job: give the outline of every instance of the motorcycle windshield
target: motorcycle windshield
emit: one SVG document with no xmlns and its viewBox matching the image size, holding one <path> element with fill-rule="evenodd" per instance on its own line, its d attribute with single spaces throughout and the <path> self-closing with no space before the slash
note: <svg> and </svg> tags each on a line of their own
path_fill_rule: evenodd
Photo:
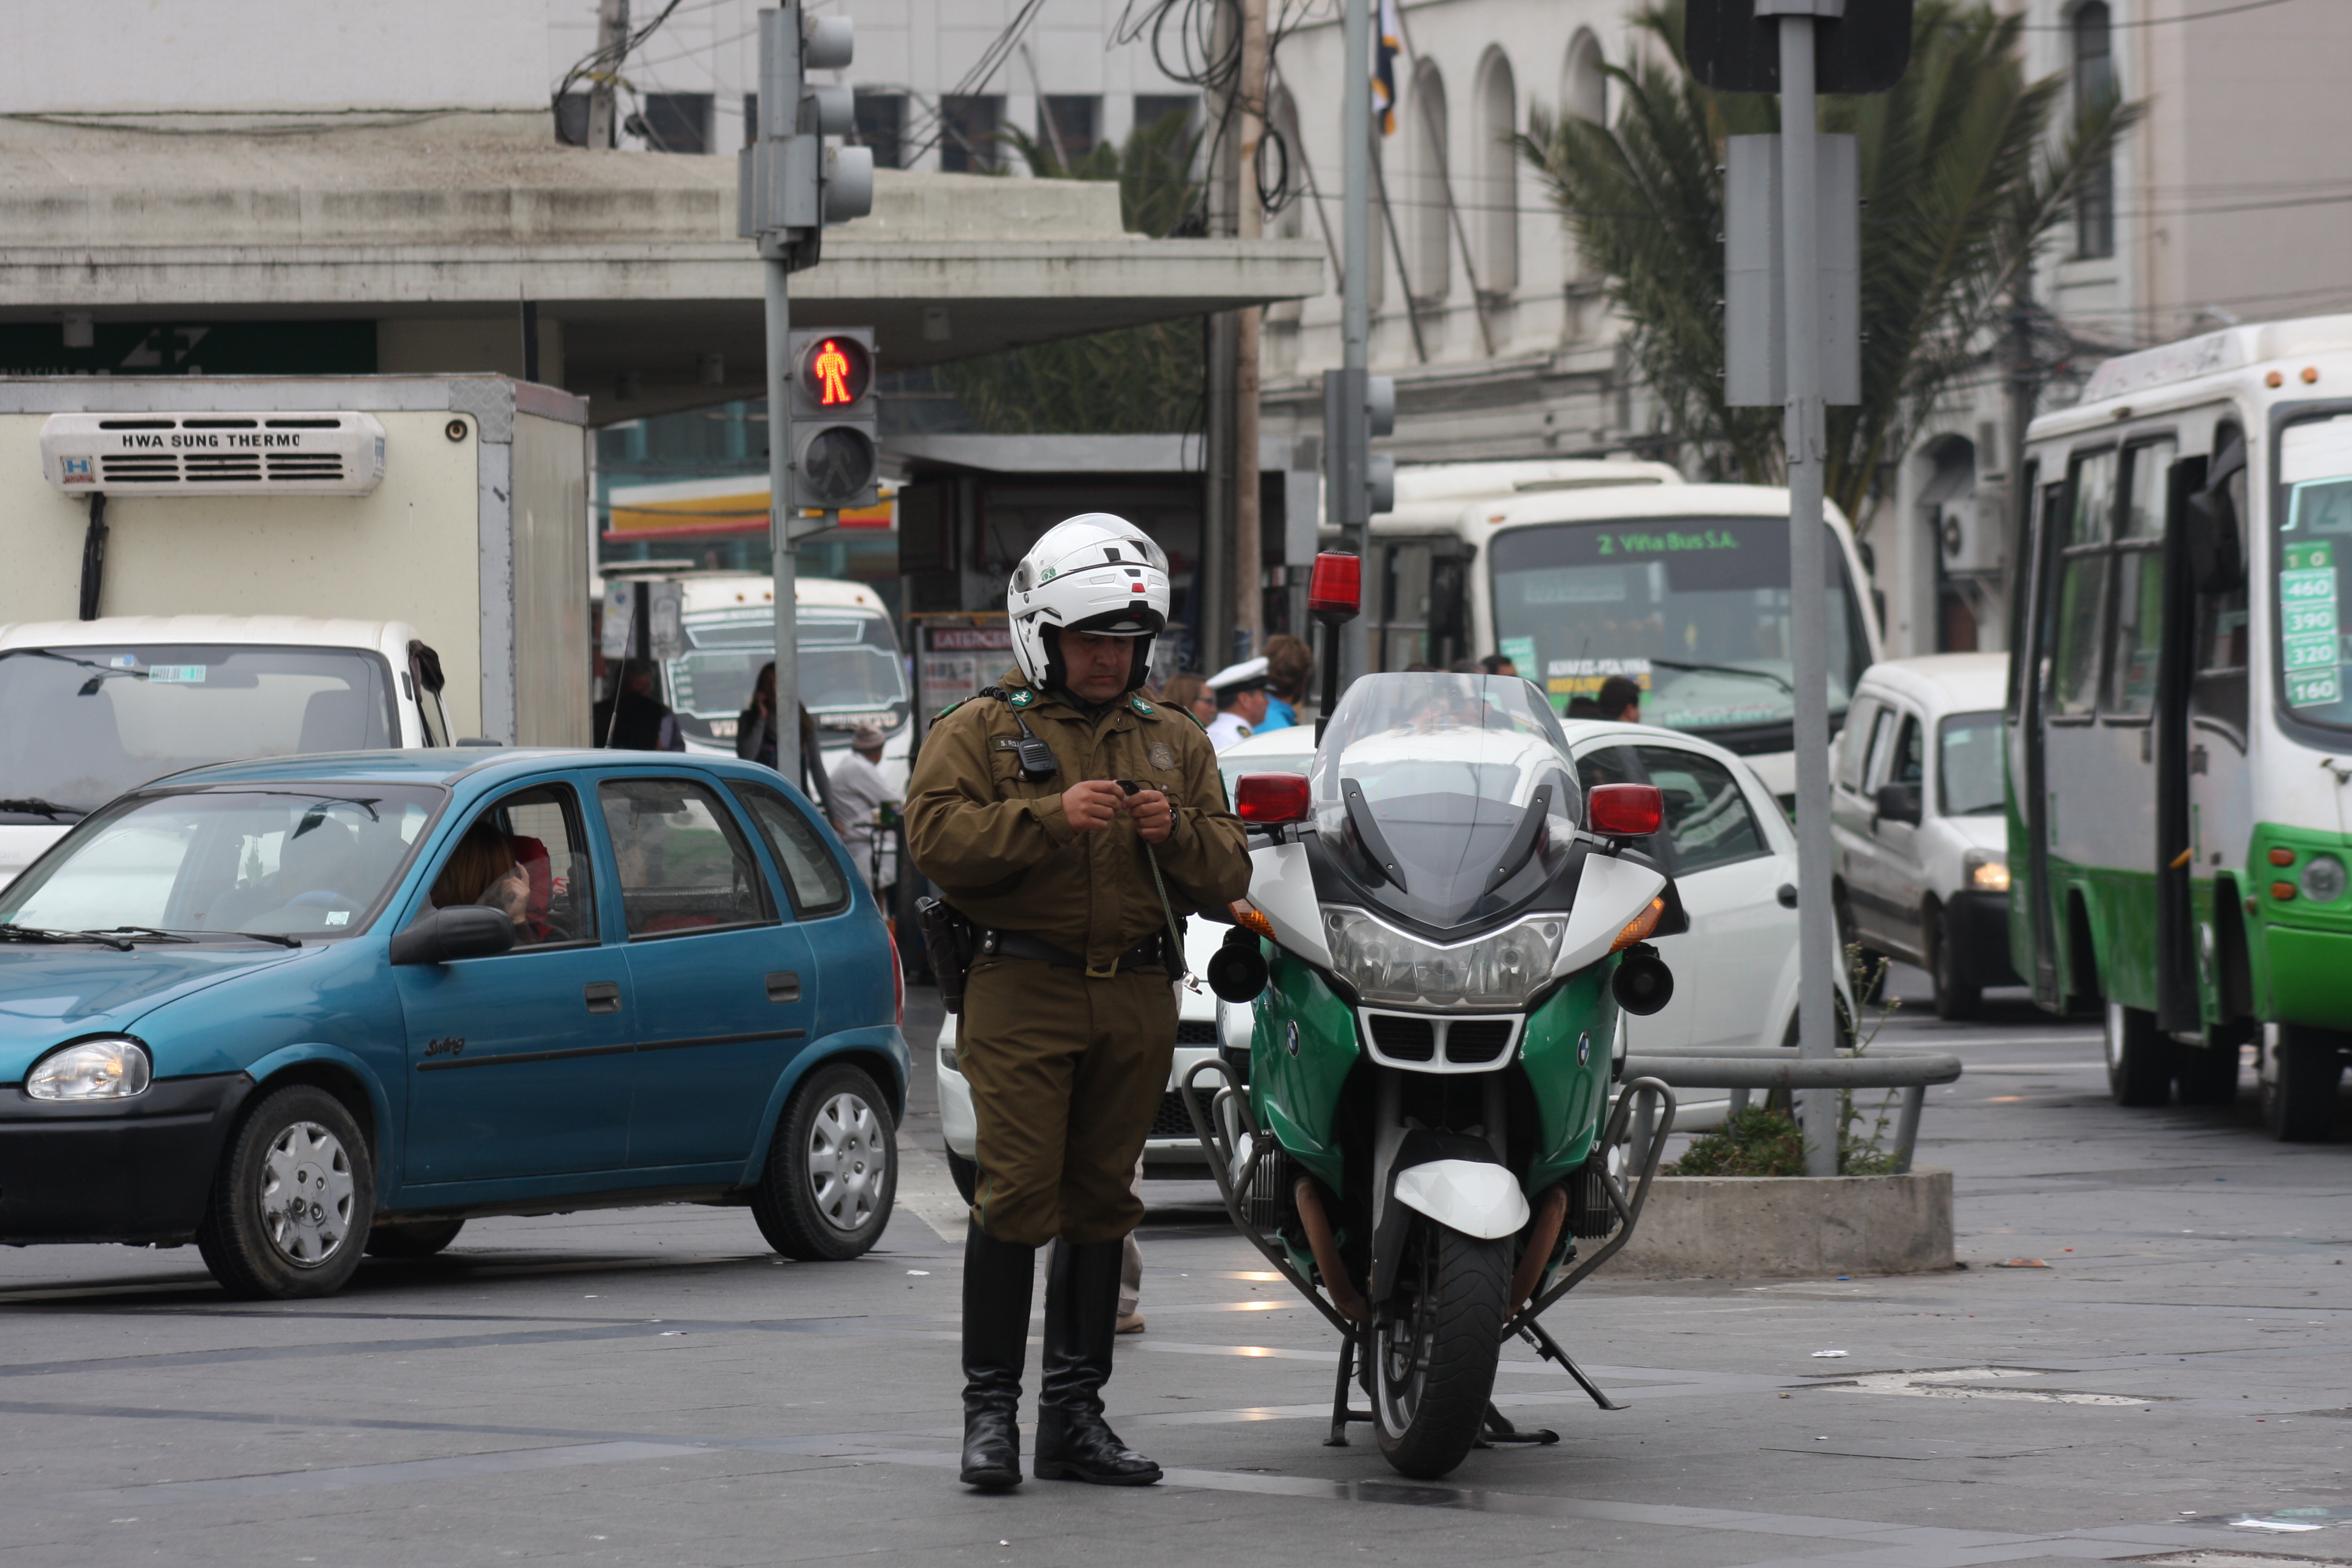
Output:
<svg viewBox="0 0 2352 1568">
<path fill-rule="evenodd" d="M 1550 706 L 1528 681 L 1516 677 L 1416 672 L 1375 674 L 1355 680 L 1331 717 L 1312 764 L 1315 827 L 1324 846 L 1336 850 L 1371 900 L 1427 927 L 1452 928 L 1483 921 L 1520 902 L 1544 885 L 1572 843 L 1580 799 L 1565 739 Z"/>
</svg>

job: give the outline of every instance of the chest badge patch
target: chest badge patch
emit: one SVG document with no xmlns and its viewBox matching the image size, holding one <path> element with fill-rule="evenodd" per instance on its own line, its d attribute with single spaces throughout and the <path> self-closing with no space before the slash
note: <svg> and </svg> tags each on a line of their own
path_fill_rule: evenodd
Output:
<svg viewBox="0 0 2352 1568">
<path fill-rule="evenodd" d="M 1172 750 L 1165 742 L 1153 742 L 1148 749 L 1149 759 L 1153 767 L 1164 770 L 1173 769 L 1176 760 Z"/>
</svg>

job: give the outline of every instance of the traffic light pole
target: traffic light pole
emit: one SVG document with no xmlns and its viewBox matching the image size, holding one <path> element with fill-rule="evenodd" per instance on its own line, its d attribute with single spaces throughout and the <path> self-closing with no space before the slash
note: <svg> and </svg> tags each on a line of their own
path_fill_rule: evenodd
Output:
<svg viewBox="0 0 2352 1568">
<path fill-rule="evenodd" d="M 1787 384 L 1784 430 L 1790 502 L 1791 636 L 1796 819 L 1799 846 L 1800 1043 L 1803 1058 L 1829 1058 L 1836 1052 L 1834 964 L 1841 961 L 1832 900 L 1827 659 L 1826 530 L 1823 511 L 1826 441 L 1819 242 L 1819 161 L 1813 15 L 1782 13 L 1779 18 Z M 1838 1168 L 1839 1095 L 1818 1089 L 1804 1094 L 1802 1121 L 1808 1176 L 1835 1175 Z"/>
<path fill-rule="evenodd" d="M 803 781 L 796 667 L 796 542 L 793 537 L 790 379 L 794 372 L 790 347 L 789 261 L 777 257 L 764 258 L 766 357 L 772 589 L 775 639 L 775 701 L 771 723 L 777 742 L 777 770 L 796 786 Z"/>
</svg>

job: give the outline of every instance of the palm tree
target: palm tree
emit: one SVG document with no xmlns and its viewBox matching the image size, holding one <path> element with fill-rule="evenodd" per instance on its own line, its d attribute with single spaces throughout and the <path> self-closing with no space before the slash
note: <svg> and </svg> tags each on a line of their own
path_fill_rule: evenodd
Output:
<svg viewBox="0 0 2352 1568">
<path fill-rule="evenodd" d="M 1987 362 L 1991 329 L 2093 167 L 2139 112 L 2114 97 L 2084 107 L 2054 144 L 2048 132 L 2067 91 L 2061 77 L 2027 80 L 2020 45 L 2021 16 L 1999 15 L 1985 0 L 1919 0 L 1910 69 L 1889 93 L 1822 100 L 1822 129 L 1856 135 L 1863 213 L 1861 234 L 1862 404 L 1830 409 L 1826 494 L 1861 527 L 1938 400 Z M 1535 111 L 1518 149 L 1534 166 L 1626 328 L 1629 355 L 1662 409 L 1669 437 L 1715 477 L 1771 484 L 1785 473 L 1780 410 L 1726 406 L 1723 382 L 1724 179 L 1726 137 L 1778 131 L 1778 99 L 1712 92 L 1689 75 L 1683 55 L 1683 0 L 1659 0 L 1633 16 L 1657 45 L 1628 68 L 1609 67 L 1624 101 L 1615 127 Z"/>
<path fill-rule="evenodd" d="M 1086 433 L 1163 433 L 1193 429 L 1202 418 L 1205 350 L 1201 321 L 1185 318 L 1013 349 L 938 366 L 937 380 L 957 395 L 980 429 L 990 434 Z M 1055 149 L 1013 129 L 1004 137 L 1023 156 L 1035 177 L 1117 180 L 1120 186 L 1122 219 L 1128 230 L 1158 237 L 1199 227 L 1201 186 L 1191 174 L 1197 138 L 1181 115 L 1134 131 L 1121 148 L 1104 143 L 1065 165 Z"/>
</svg>

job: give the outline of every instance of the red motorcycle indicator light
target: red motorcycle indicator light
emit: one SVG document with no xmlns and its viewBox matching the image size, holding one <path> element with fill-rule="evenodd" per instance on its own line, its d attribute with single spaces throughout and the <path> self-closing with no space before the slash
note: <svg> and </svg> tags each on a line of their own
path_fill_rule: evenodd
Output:
<svg viewBox="0 0 2352 1568">
<path fill-rule="evenodd" d="M 1315 557 L 1308 584 L 1307 605 L 1310 615 L 1344 619 L 1355 616 L 1360 609 L 1360 557 L 1348 552 L 1320 552 Z"/>
<path fill-rule="evenodd" d="M 1292 773 L 1268 773 L 1242 775 L 1235 783 L 1234 813 L 1244 822 L 1269 825 L 1303 821 L 1310 812 L 1310 782 L 1306 774 Z"/>
<path fill-rule="evenodd" d="M 1593 786 L 1587 794 L 1587 827 L 1595 835 L 1611 837 L 1643 837 L 1657 834 L 1663 824 L 1663 795 L 1654 784 L 1612 784 Z"/>
</svg>

